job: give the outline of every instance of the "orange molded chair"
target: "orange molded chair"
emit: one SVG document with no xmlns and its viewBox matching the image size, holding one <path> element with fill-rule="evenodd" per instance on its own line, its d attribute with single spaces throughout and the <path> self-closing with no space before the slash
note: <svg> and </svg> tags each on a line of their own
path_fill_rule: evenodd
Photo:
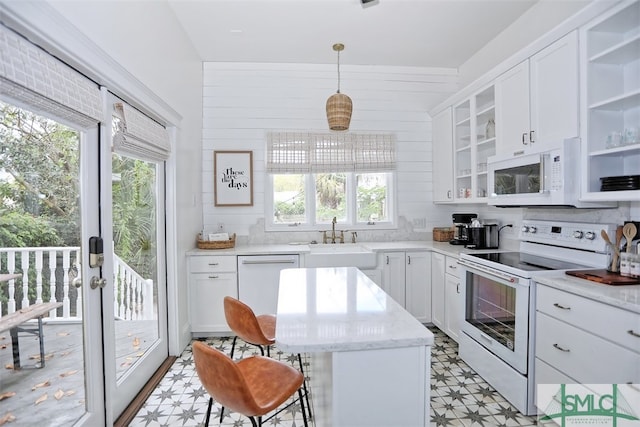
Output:
<svg viewBox="0 0 640 427">
<path fill-rule="evenodd" d="M 252 356 L 235 362 L 226 354 L 199 341 L 194 341 L 193 346 L 193 354 L 197 373 L 210 398 L 204 427 L 208 426 L 213 399 L 233 411 L 249 417 L 254 427 L 262 426 L 262 417 L 280 406 L 297 391 L 305 427 L 308 426 L 301 387 L 304 382 L 304 377 L 298 370 L 285 363 L 262 356 Z"/>
<path fill-rule="evenodd" d="M 248 343 L 259 347 L 262 355 L 264 355 L 263 345 L 267 347 L 267 355 L 270 356 L 270 346 L 275 343 L 276 315 L 265 314 L 257 316 L 250 307 L 237 299 L 227 296 L 224 299 L 224 308 L 226 320 L 230 328 L 236 335 L 233 341 L 230 357 L 233 358 L 235 346 L 238 337 Z"/>
<path fill-rule="evenodd" d="M 239 300 L 229 296 L 224 297 L 224 308 L 226 320 L 230 328 L 236 335 L 233 340 L 230 356 L 233 360 L 234 350 L 238 337 L 248 343 L 259 347 L 262 355 L 264 356 L 264 351 L 263 346 L 266 346 L 267 352 L 267 356 L 270 356 L 270 348 L 275 342 L 276 316 L 271 314 L 265 314 L 256 316 L 253 310 L 247 305 Z M 305 378 L 303 386 L 307 403 L 307 408 L 310 419 L 312 416 L 308 395 L 308 391 Z M 304 372 L 302 359 L 300 354 L 297 354 L 300 370 L 304 378 Z M 221 412 L 221 421 L 224 415 L 224 407 Z"/>
</svg>

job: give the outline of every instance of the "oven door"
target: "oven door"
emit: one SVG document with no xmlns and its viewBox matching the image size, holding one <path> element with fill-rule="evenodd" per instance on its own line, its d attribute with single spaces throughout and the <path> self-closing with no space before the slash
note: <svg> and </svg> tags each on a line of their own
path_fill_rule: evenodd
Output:
<svg viewBox="0 0 640 427">
<path fill-rule="evenodd" d="M 527 366 L 530 292 L 529 280 L 505 273 L 483 266 L 479 266 L 461 261 L 461 281 L 464 305 L 461 331 L 470 337 L 514 368 L 523 374 L 527 374 Z"/>
</svg>

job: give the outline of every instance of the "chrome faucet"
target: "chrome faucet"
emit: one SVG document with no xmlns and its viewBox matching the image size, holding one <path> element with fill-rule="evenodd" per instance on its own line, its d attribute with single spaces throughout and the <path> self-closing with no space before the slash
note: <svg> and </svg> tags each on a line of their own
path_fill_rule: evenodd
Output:
<svg viewBox="0 0 640 427">
<path fill-rule="evenodd" d="M 331 239 L 331 243 L 334 244 L 336 243 L 336 239 L 335 228 L 337 222 L 337 218 L 335 217 L 333 217 L 332 222 L 332 228 Z"/>
</svg>

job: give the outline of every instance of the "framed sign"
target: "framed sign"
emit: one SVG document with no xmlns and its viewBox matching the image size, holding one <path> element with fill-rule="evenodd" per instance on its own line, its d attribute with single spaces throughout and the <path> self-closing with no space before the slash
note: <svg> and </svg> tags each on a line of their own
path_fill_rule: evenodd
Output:
<svg viewBox="0 0 640 427">
<path fill-rule="evenodd" d="M 215 206 L 253 206 L 253 185 L 252 178 L 253 170 L 252 151 L 214 151 L 214 202 Z"/>
</svg>

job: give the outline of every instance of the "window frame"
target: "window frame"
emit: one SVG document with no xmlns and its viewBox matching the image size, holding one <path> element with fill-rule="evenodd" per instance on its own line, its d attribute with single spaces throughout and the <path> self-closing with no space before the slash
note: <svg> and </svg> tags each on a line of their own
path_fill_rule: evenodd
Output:
<svg viewBox="0 0 640 427">
<path fill-rule="evenodd" d="M 397 229 L 397 200 L 396 196 L 397 178 L 397 171 L 365 172 L 351 172 L 335 172 L 346 174 L 347 182 L 346 187 L 346 221 L 339 221 L 338 225 L 342 228 L 346 227 L 351 231 Z M 371 224 L 366 222 L 356 220 L 357 198 L 357 186 L 356 174 L 383 173 L 387 174 L 387 192 L 389 219 Z M 315 173 L 303 173 L 305 189 L 305 223 L 287 224 L 278 224 L 273 222 L 274 196 L 274 190 L 273 177 L 278 173 L 267 173 L 265 183 L 265 231 L 320 231 L 325 230 L 332 224 L 328 222 L 316 222 L 316 200 Z"/>
</svg>

